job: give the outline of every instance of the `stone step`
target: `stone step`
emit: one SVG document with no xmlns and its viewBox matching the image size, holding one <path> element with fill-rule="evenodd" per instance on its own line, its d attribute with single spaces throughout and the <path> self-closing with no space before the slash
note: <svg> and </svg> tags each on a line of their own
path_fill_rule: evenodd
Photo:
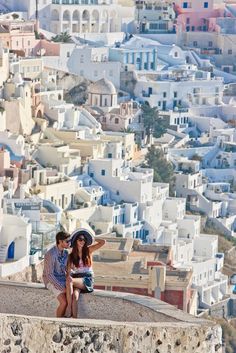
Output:
<svg viewBox="0 0 236 353">
<path fill-rule="evenodd" d="M 0 263 L 4 263 L 6 260 L 8 248 L 8 246 L 4 245 L 0 247 Z"/>
</svg>

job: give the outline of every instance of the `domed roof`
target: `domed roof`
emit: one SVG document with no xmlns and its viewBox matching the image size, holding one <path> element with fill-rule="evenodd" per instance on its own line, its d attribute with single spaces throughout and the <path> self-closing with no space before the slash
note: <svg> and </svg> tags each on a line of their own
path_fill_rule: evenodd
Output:
<svg viewBox="0 0 236 353">
<path fill-rule="evenodd" d="M 90 85 L 89 89 L 89 93 L 94 94 L 107 94 L 105 95 L 117 94 L 116 89 L 112 82 L 106 79 L 107 78 L 103 78 Z"/>
</svg>

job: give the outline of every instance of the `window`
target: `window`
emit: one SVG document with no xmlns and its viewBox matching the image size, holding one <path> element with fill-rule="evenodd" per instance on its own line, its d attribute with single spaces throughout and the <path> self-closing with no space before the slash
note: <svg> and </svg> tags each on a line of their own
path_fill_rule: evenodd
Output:
<svg viewBox="0 0 236 353">
<path fill-rule="evenodd" d="M 104 169 L 101 170 L 101 175 L 104 176 L 105 176 L 106 173 Z"/>
<path fill-rule="evenodd" d="M 175 90 L 174 94 L 174 98 L 177 98 L 177 94 L 178 94 Z"/>
<path fill-rule="evenodd" d="M 178 55 L 178 52 L 175 52 L 174 54 L 174 58 L 175 56 L 177 59 Z"/>
<path fill-rule="evenodd" d="M 166 92 L 163 92 L 163 98 L 166 98 L 167 94 Z"/>
<path fill-rule="evenodd" d="M 28 40 L 28 46 L 30 46 L 30 40 Z"/>
<path fill-rule="evenodd" d="M 211 41 L 209 41 L 208 46 L 211 47 L 213 46 L 213 42 Z"/>
<path fill-rule="evenodd" d="M 229 55 L 232 55 L 232 49 L 229 49 L 228 52 Z"/>
<path fill-rule="evenodd" d="M 84 55 L 81 55 L 80 59 L 80 63 L 84 63 Z"/>
<path fill-rule="evenodd" d="M 208 8 L 208 2 L 204 2 L 204 8 Z"/>
<path fill-rule="evenodd" d="M 183 8 L 188 8 L 188 3 L 187 2 L 183 2 Z"/>
<path fill-rule="evenodd" d="M 196 41 L 194 41 L 193 44 L 194 47 L 197 47 L 198 46 L 198 42 Z"/>
<path fill-rule="evenodd" d="M 115 124 L 119 124 L 119 118 L 115 118 Z"/>
<path fill-rule="evenodd" d="M 70 57 L 70 52 L 67 52 L 67 57 Z"/>
</svg>

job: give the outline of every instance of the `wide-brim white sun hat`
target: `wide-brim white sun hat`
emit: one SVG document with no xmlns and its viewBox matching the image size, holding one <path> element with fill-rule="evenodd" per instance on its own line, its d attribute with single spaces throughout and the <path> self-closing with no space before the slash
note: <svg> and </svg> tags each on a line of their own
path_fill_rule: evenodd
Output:
<svg viewBox="0 0 236 353">
<path fill-rule="evenodd" d="M 70 241 L 71 246 L 72 248 L 75 242 L 79 236 L 84 236 L 85 240 L 86 238 L 86 243 L 88 246 L 92 244 L 94 241 L 94 237 L 92 233 L 87 229 L 83 228 L 78 228 L 71 234 Z"/>
</svg>

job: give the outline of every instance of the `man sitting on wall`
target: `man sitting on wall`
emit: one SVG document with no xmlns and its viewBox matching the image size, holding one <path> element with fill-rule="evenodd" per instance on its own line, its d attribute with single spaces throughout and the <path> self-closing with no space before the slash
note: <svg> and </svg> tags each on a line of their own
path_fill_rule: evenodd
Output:
<svg viewBox="0 0 236 353">
<path fill-rule="evenodd" d="M 61 231 L 56 234 L 56 245 L 51 248 L 45 255 L 44 262 L 43 278 L 45 285 L 57 298 L 59 305 L 56 311 L 56 317 L 64 317 L 66 310 L 67 306 L 66 293 L 66 268 L 68 256 L 68 249 L 70 241 L 69 239 L 70 237 L 69 233 Z"/>
</svg>

